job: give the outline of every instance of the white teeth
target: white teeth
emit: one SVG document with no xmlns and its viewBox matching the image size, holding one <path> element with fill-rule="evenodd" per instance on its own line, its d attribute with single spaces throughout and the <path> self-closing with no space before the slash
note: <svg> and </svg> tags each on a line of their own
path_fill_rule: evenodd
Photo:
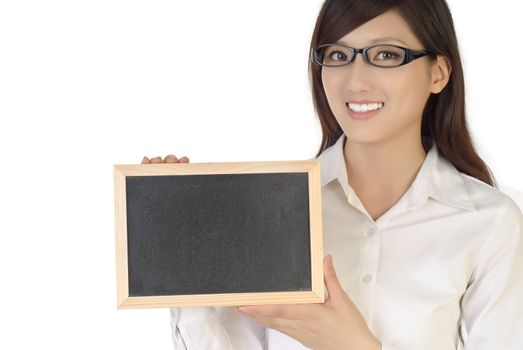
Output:
<svg viewBox="0 0 523 350">
<path fill-rule="evenodd" d="M 348 105 L 351 110 L 357 112 L 365 112 L 379 109 L 383 107 L 383 103 L 379 102 L 381 103 L 364 104 L 360 104 L 350 103 Z"/>
</svg>

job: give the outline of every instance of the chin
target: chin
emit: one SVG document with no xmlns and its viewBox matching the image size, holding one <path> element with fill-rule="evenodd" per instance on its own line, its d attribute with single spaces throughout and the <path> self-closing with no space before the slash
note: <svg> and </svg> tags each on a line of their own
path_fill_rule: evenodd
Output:
<svg viewBox="0 0 523 350">
<path fill-rule="evenodd" d="M 383 134 L 376 132 L 376 129 L 372 130 L 358 129 L 360 130 L 352 130 L 352 133 L 350 128 L 343 128 L 345 135 L 347 135 L 347 142 L 367 144 L 374 144 L 382 142 L 386 140 Z"/>
</svg>

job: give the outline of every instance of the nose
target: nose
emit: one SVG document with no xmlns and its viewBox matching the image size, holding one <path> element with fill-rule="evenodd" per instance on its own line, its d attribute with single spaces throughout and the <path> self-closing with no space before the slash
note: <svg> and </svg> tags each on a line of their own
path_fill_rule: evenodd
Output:
<svg viewBox="0 0 523 350">
<path fill-rule="evenodd" d="M 345 68 L 346 86 L 348 90 L 353 91 L 363 91 L 368 90 L 369 86 L 370 75 L 372 67 L 365 60 L 362 53 L 356 53 L 353 63 L 343 67 Z"/>
</svg>

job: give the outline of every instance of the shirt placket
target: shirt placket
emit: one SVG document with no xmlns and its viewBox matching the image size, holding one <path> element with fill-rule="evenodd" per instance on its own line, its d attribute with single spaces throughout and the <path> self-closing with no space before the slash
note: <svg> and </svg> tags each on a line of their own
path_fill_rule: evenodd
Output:
<svg viewBox="0 0 523 350">
<path fill-rule="evenodd" d="M 361 311 L 364 317 L 370 325 L 372 321 L 373 303 L 376 281 L 379 257 L 380 241 L 381 234 L 379 226 L 374 223 L 368 223 L 363 230 L 363 241 L 360 262 L 358 271 L 359 295 Z"/>
</svg>

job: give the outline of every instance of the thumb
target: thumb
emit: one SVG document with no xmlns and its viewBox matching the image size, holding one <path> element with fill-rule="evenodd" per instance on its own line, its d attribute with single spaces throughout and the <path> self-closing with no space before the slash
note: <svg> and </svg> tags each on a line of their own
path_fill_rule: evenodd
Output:
<svg viewBox="0 0 523 350">
<path fill-rule="evenodd" d="M 340 284 L 333 266 L 332 255 L 330 254 L 324 258 L 324 279 L 327 290 L 329 297 L 328 299 L 339 300 L 344 292 Z"/>
</svg>

